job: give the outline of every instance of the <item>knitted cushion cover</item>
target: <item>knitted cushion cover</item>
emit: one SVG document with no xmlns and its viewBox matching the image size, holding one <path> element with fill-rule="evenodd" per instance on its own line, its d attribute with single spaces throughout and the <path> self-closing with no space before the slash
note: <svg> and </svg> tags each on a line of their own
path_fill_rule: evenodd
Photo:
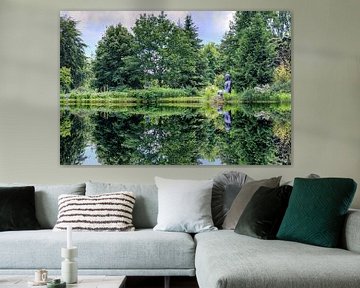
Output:
<svg viewBox="0 0 360 288">
<path fill-rule="evenodd" d="M 134 227 L 132 221 L 132 213 L 135 202 L 135 198 L 132 192 L 123 191 L 123 192 L 108 193 L 99 195 L 88 196 L 66 195 L 60 195 L 58 203 L 59 207 L 58 219 L 54 229 L 55 231 L 64 230 L 70 225 L 74 231 L 133 231 Z"/>
<path fill-rule="evenodd" d="M 341 232 L 346 214 L 354 196 L 356 189 L 356 182 L 348 178 L 321 178 L 315 179 L 295 178 L 294 185 L 289 201 L 288 207 L 276 237 L 283 240 L 295 241 L 319 246 L 330 247 L 338 247 Z"/>
</svg>

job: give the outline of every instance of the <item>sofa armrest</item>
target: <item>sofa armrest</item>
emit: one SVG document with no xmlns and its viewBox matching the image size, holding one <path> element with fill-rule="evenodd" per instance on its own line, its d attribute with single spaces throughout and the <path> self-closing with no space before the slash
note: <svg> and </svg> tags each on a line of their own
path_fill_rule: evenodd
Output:
<svg viewBox="0 0 360 288">
<path fill-rule="evenodd" d="M 360 253 L 360 210 L 349 210 L 349 211 L 346 217 L 344 225 L 343 238 L 343 248 L 347 249 L 347 250 L 355 252 Z"/>
</svg>

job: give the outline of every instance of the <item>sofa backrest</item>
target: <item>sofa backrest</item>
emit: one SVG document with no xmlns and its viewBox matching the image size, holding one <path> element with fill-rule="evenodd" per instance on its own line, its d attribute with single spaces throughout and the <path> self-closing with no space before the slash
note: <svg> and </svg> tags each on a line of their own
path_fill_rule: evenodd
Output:
<svg viewBox="0 0 360 288">
<path fill-rule="evenodd" d="M 96 195 L 105 193 L 125 191 L 130 191 L 134 193 L 136 198 L 135 204 L 133 212 L 133 223 L 136 229 L 143 228 L 153 228 L 157 224 L 158 204 L 158 195 L 157 188 L 155 184 L 138 184 L 116 183 L 90 182 L 86 182 L 86 195 Z"/>
<path fill-rule="evenodd" d="M 11 183 L 0 183 L 0 186 L 6 187 L 31 186 L 35 186 L 35 202 L 36 216 L 41 228 L 46 229 L 52 229 L 55 225 L 57 220 L 58 212 L 58 197 L 62 194 L 85 195 L 85 183 L 77 184 L 46 185 L 33 184 Z"/>
</svg>

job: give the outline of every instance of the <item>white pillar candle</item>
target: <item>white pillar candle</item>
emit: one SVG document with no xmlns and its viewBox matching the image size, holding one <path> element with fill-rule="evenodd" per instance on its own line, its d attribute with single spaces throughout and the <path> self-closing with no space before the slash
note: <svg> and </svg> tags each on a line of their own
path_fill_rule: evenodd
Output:
<svg viewBox="0 0 360 288">
<path fill-rule="evenodd" d="M 67 247 L 68 249 L 72 248 L 72 226 L 68 225 L 70 226 L 67 226 Z"/>
</svg>

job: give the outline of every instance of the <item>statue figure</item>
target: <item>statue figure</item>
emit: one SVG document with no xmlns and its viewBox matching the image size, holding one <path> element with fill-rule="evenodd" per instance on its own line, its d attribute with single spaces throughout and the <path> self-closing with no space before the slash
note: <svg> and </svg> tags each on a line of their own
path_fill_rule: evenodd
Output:
<svg viewBox="0 0 360 288">
<path fill-rule="evenodd" d="M 231 110 L 229 111 L 225 111 L 223 114 L 224 117 L 225 129 L 228 133 L 229 130 L 230 132 L 232 119 Z"/>
<path fill-rule="evenodd" d="M 225 76 L 224 91 L 224 92 L 229 93 L 231 93 L 231 77 L 229 73 L 226 73 Z"/>
</svg>

